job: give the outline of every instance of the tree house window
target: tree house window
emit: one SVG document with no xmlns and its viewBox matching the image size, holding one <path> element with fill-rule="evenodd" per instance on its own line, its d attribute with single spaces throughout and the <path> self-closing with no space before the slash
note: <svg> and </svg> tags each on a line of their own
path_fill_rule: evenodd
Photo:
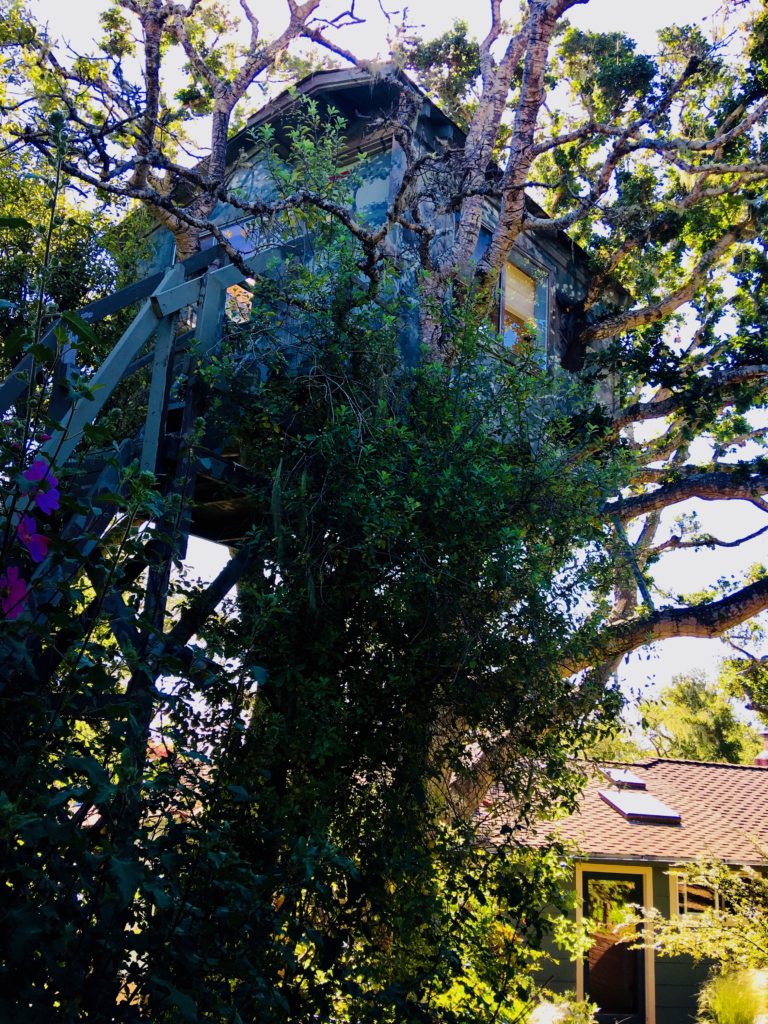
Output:
<svg viewBox="0 0 768 1024">
<path fill-rule="evenodd" d="M 227 289 L 227 295 L 225 309 L 225 314 L 230 321 L 237 323 L 246 323 L 250 319 L 250 315 L 253 302 L 253 295 L 249 288 L 238 285 L 234 285 Z"/>
<path fill-rule="evenodd" d="M 519 336 L 521 328 L 528 322 L 534 319 L 536 291 L 536 283 L 533 278 L 511 262 L 507 262 L 502 279 L 501 326 L 505 346 L 514 347 Z"/>
</svg>

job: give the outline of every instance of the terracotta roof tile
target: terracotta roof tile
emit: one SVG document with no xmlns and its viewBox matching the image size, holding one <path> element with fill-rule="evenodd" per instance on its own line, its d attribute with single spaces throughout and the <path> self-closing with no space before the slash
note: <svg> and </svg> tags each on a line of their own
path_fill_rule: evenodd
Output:
<svg viewBox="0 0 768 1024">
<path fill-rule="evenodd" d="M 601 859 L 670 861 L 687 860 L 701 856 L 717 858 L 732 863 L 763 863 L 768 861 L 768 768 L 754 766 L 696 762 L 656 758 L 626 766 L 646 782 L 647 792 L 680 813 L 680 825 L 630 822 L 598 796 L 600 790 L 613 788 L 604 775 L 596 771 L 586 787 L 578 812 L 555 822 L 539 823 L 531 837 L 533 842 L 542 842 L 547 835 L 556 834 L 575 842 L 587 856 Z"/>
</svg>

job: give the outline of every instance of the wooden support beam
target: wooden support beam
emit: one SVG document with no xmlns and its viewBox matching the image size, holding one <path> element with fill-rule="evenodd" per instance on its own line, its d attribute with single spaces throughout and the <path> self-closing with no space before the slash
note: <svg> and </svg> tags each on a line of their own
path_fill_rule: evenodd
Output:
<svg viewBox="0 0 768 1024">
<path fill-rule="evenodd" d="M 0 385 L 0 414 L 5 413 L 19 398 L 28 388 L 30 374 L 33 370 L 33 358 L 29 355 L 25 355 L 14 369 Z"/>
<path fill-rule="evenodd" d="M 94 421 L 132 362 L 158 326 L 158 318 L 150 300 L 146 301 L 133 321 L 88 383 L 93 397 L 78 400 L 71 409 L 63 430 L 56 432 L 40 451 L 52 462 L 60 466 L 64 465 L 82 439 L 84 428 Z M 183 266 L 177 265 L 166 272 L 161 286 L 162 290 L 173 284 L 184 274 Z"/>
<path fill-rule="evenodd" d="M 93 324 L 135 303 L 151 296 L 163 282 L 168 271 L 163 270 L 148 276 L 140 281 L 109 295 L 93 301 L 77 311 L 78 315 L 89 324 Z M 25 355 L 7 377 L 0 384 L 0 413 L 6 412 L 28 388 L 29 376 L 33 371 L 35 361 L 31 355 Z M 185 276 L 204 270 L 223 255 L 222 247 L 217 245 L 195 254 L 178 266 L 183 268 Z M 57 343 L 56 332 L 62 321 L 57 319 L 42 337 L 40 343 L 52 353 L 56 351 Z"/>
<path fill-rule="evenodd" d="M 236 284 L 240 284 L 247 279 L 244 274 L 233 264 L 228 264 L 220 268 L 209 272 L 208 277 L 209 282 L 213 281 L 220 287 L 224 289 Z"/>
<path fill-rule="evenodd" d="M 50 644 L 41 649 L 37 647 L 29 652 L 32 669 L 24 675 L 26 679 L 34 679 L 37 686 L 43 688 L 49 684 L 68 653 L 95 625 L 104 611 L 103 594 L 100 592 L 88 602 L 78 615 L 71 617 L 52 635 Z M 110 584 L 118 591 L 128 589 L 145 570 L 148 562 L 152 561 L 154 554 L 152 548 L 158 545 L 158 541 L 151 541 L 144 557 L 132 559 L 120 566 Z"/>
<path fill-rule="evenodd" d="M 166 316 L 196 303 L 205 290 L 213 286 L 225 289 L 235 284 L 242 283 L 245 279 L 245 275 L 231 263 L 223 267 L 209 272 L 205 275 L 192 279 L 171 287 L 166 286 L 159 288 L 152 296 L 151 300 L 158 317 Z"/>
<path fill-rule="evenodd" d="M 248 569 L 256 563 L 257 559 L 255 552 L 247 545 L 243 545 L 231 558 L 201 594 L 197 595 L 182 613 L 178 620 L 168 633 L 163 635 L 162 642 L 180 646 L 188 644 L 202 627 L 207 619 L 215 610 L 217 606 L 237 584 Z"/>
<path fill-rule="evenodd" d="M 170 387 L 170 377 L 177 319 L 175 315 L 165 316 L 157 329 L 154 350 L 153 366 L 141 458 L 141 469 L 156 473 L 160 442 L 166 420 Z"/>
<path fill-rule="evenodd" d="M 197 302 L 200 296 L 204 278 L 200 277 L 170 287 L 166 282 L 163 288 L 156 291 L 151 297 L 151 301 L 155 314 L 159 319 L 165 317 Z"/>
<path fill-rule="evenodd" d="M 197 342 L 196 352 L 199 360 L 203 361 L 220 345 L 226 299 L 226 276 L 222 281 L 221 270 L 208 275 L 203 298 L 194 331 L 194 335 Z M 239 274 L 241 281 L 243 276 Z"/>
<path fill-rule="evenodd" d="M 69 384 L 75 378 L 77 370 L 77 354 L 76 339 L 72 333 L 68 331 L 67 336 L 68 340 L 60 352 L 54 368 L 52 391 L 47 412 L 48 418 L 54 422 L 60 422 L 70 404 L 69 393 Z"/>
</svg>

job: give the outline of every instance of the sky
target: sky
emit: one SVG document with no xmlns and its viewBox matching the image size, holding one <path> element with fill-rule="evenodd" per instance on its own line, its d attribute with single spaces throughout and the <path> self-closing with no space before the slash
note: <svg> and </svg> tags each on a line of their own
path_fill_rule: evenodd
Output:
<svg viewBox="0 0 768 1024">
<path fill-rule="evenodd" d="M 723 22 L 718 0 L 591 0 L 568 13 L 571 23 L 583 29 L 625 32 L 637 40 L 639 48 L 651 54 L 656 51 L 656 31 L 667 24 L 697 23 L 708 36 Z M 629 655 L 618 674 L 627 695 L 644 694 L 666 683 L 675 673 L 700 670 L 715 676 L 719 661 L 728 651 L 719 641 L 677 639 Z M 757 561 L 766 561 L 764 537 L 740 548 L 678 552 L 667 557 L 656 573 L 660 585 L 676 593 L 697 591 L 715 579 L 744 570 Z M 40 19 L 48 22 L 51 37 L 68 41 L 76 51 L 88 51 L 91 40 L 99 34 L 98 14 L 106 5 L 106 0 L 31 0 L 31 7 Z M 412 0 L 408 4 L 408 22 L 426 37 L 436 35 L 448 28 L 455 19 L 465 19 L 479 36 L 487 30 L 489 3 L 460 0 Z M 700 514 L 702 528 L 728 540 L 746 534 L 766 524 L 765 514 L 744 502 L 714 503 L 692 501 L 676 508 L 674 515 L 695 510 Z M 387 24 L 376 0 L 357 0 L 357 12 L 366 18 L 365 24 L 344 30 L 343 44 L 361 56 L 372 58 L 386 53 Z M 227 550 L 193 539 L 190 545 L 190 562 L 202 577 L 212 577 L 228 558 Z M 278 0 L 252 0 L 251 6 L 260 19 L 265 33 L 278 32 L 285 20 L 286 5 Z M 514 13 L 517 0 L 503 0 L 502 12 Z M 382 0 L 390 12 L 403 5 L 393 0 Z M 327 0 L 327 12 L 340 10 L 345 0 L 333 4 Z"/>
<path fill-rule="evenodd" d="M 656 30 L 670 23 L 699 23 L 705 30 L 718 23 L 719 0 L 590 0 L 586 4 L 573 8 L 568 15 L 569 22 L 581 28 L 605 31 L 624 31 L 631 35 L 646 52 L 653 52 L 656 46 Z M 76 49 L 85 49 L 98 30 L 98 13 L 105 8 L 107 0 L 31 0 L 31 7 L 40 18 L 49 23 L 53 36 L 71 42 Z M 407 4 L 408 22 L 416 27 L 423 26 L 423 35 L 436 35 L 448 28 L 455 19 L 465 20 L 478 35 L 488 29 L 490 4 L 481 0 L 470 4 L 465 0 L 409 0 Z M 365 24 L 346 30 L 345 43 L 358 54 L 371 58 L 386 51 L 387 22 L 381 14 L 377 0 L 357 0 L 356 9 L 365 19 Z M 277 31 L 287 20 L 287 5 L 279 0 L 251 0 L 251 6 L 259 18 L 266 34 Z M 326 0 L 324 11 L 337 11 L 348 5 L 349 0 Z M 404 6 L 402 0 L 382 0 L 385 9 L 395 13 Z M 517 0 L 503 0 L 502 13 L 514 14 Z M 236 9 L 237 0 L 229 0 Z"/>
</svg>

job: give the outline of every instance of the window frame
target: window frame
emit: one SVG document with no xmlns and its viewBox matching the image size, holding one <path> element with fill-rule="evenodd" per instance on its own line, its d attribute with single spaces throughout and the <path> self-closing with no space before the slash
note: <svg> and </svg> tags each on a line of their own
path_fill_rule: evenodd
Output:
<svg viewBox="0 0 768 1024">
<path fill-rule="evenodd" d="M 671 869 L 668 873 L 670 889 L 670 919 L 684 921 L 688 924 L 694 925 L 700 922 L 703 914 L 707 911 L 680 911 L 680 884 L 686 875 L 684 871 Z M 701 885 L 700 887 L 712 890 L 714 903 L 713 910 L 718 914 L 722 908 L 720 890 L 716 887 Z"/>
<path fill-rule="evenodd" d="M 534 314 L 533 319 L 536 325 L 536 350 L 545 366 L 549 365 L 550 349 L 549 329 L 550 313 L 550 295 L 553 272 L 549 267 L 528 254 L 514 249 L 508 255 L 503 269 L 500 275 L 498 290 L 499 294 L 496 315 L 498 333 L 502 336 L 502 345 L 505 350 L 513 351 L 516 343 L 516 336 L 512 329 L 504 327 L 506 280 L 506 265 L 510 264 L 532 280 L 534 288 Z"/>
</svg>

